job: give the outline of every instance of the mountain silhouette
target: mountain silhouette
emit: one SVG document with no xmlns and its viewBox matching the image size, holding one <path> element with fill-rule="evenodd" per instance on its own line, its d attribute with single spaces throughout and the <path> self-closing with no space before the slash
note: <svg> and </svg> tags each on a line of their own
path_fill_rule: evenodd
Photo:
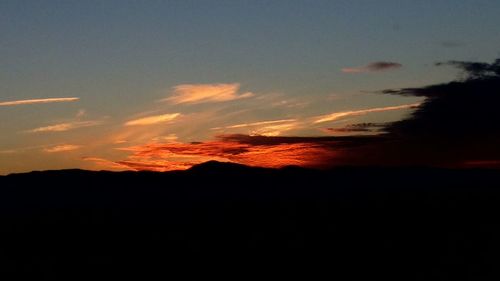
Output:
<svg viewBox="0 0 500 281">
<path fill-rule="evenodd" d="M 7 280 L 27 278 L 46 280 L 62 279 L 119 278 L 129 277 L 146 279 L 167 278 L 179 273 L 187 277 L 194 274 L 235 278 L 267 276 L 272 277 L 299 276 L 314 278 L 315 274 L 343 280 L 379 280 L 396 277 L 405 280 L 489 280 L 495 276 L 500 246 L 500 222 L 497 217 L 500 210 L 500 173 L 496 170 L 461 170 L 418 167 L 394 168 L 372 167 L 346 167 L 329 170 L 318 170 L 289 167 L 278 169 L 255 168 L 236 164 L 211 161 L 186 170 L 162 173 L 152 172 L 97 172 L 78 170 L 34 172 L 0 177 L 0 214 L 1 232 L 0 270 Z"/>
</svg>

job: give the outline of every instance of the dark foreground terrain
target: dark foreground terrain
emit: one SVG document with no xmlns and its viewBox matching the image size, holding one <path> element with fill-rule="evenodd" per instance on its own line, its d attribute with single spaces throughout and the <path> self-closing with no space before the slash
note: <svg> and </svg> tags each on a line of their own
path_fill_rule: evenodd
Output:
<svg viewBox="0 0 500 281">
<path fill-rule="evenodd" d="M 248 276 L 257 279 L 279 278 L 289 274 L 309 281 L 319 275 L 335 280 L 385 280 L 395 278 L 400 280 L 498 280 L 500 269 L 500 172 L 484 170 L 447 170 L 424 168 L 342 168 L 329 171 L 317 171 L 290 167 L 279 170 L 261 169 L 212 162 L 197 166 L 188 171 L 165 173 L 137 172 L 92 172 L 76 170 L 37 172 L 0 177 L 0 268 L 2 280 L 24 279 L 31 280 L 121 279 L 128 276 L 138 280 L 178 279 L 178 274 L 186 278 L 192 275 L 238 280 Z"/>
</svg>

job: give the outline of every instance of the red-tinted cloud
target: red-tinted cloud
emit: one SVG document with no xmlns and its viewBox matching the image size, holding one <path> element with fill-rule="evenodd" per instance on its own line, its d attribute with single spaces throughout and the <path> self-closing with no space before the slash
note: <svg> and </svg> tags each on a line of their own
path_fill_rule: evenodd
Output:
<svg viewBox="0 0 500 281">
<path fill-rule="evenodd" d="M 303 137 L 276 137 L 233 135 L 220 136 L 214 141 L 187 143 L 167 143 L 163 144 L 155 143 L 124 148 L 120 149 L 132 153 L 125 159 L 114 163 L 127 167 L 133 170 L 143 170 L 164 171 L 186 169 L 194 165 L 211 160 L 234 162 L 246 165 L 264 167 L 277 168 L 292 165 L 315 168 L 326 168 L 335 165 L 335 159 L 342 148 L 342 142 L 334 140 L 330 137 Z"/>
</svg>

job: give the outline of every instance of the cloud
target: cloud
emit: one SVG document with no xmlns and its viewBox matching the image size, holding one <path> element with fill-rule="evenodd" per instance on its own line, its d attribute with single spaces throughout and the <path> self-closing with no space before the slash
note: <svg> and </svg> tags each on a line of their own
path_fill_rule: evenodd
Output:
<svg viewBox="0 0 500 281">
<path fill-rule="evenodd" d="M 79 98 L 77 97 L 70 97 L 66 98 L 54 98 L 34 99 L 22 100 L 10 101 L 0 102 L 0 106 L 13 106 L 17 105 L 38 104 L 48 103 L 65 102 L 71 102 L 79 100 Z"/>
<path fill-rule="evenodd" d="M 262 121 L 249 123 L 245 123 L 227 126 L 222 128 L 228 129 L 241 128 L 258 126 L 275 124 L 293 122 L 298 121 L 295 119 L 282 119 L 282 120 Z M 215 129 L 221 129 L 219 128 L 212 128 Z"/>
<path fill-rule="evenodd" d="M 171 97 L 161 100 L 176 104 L 191 104 L 213 102 L 222 102 L 246 98 L 254 96 L 254 93 L 249 92 L 238 94 L 240 87 L 240 83 L 234 83 L 230 84 L 184 84 L 173 87 L 173 94 Z"/>
<path fill-rule="evenodd" d="M 221 129 L 227 130 L 247 128 L 252 130 L 248 133 L 251 135 L 274 136 L 280 135 L 284 132 L 292 130 L 298 128 L 300 123 L 295 119 L 283 119 L 281 120 L 263 121 L 239 124 L 222 127 L 212 128 L 212 130 L 223 130 Z"/>
<path fill-rule="evenodd" d="M 58 145 L 56 146 L 50 147 L 43 149 L 44 152 L 51 153 L 65 152 L 69 151 L 73 151 L 81 148 L 81 146 L 77 145 Z"/>
<path fill-rule="evenodd" d="M 100 121 L 79 121 L 77 122 L 71 122 L 56 124 L 53 125 L 36 128 L 28 131 L 26 132 L 33 133 L 37 133 L 56 132 L 60 132 L 67 131 L 79 128 L 95 126 L 103 123 Z"/>
<path fill-rule="evenodd" d="M 416 163 L 429 165 L 456 166 L 461 163 L 495 161 L 500 160 L 500 150 L 497 145 L 500 141 L 500 115 L 498 109 L 500 102 L 500 58 L 491 63 L 452 61 L 445 63 L 459 68 L 467 74 L 466 79 L 416 88 L 392 89 L 384 91 L 382 93 L 409 96 L 425 97 L 426 99 L 419 108 L 412 113 L 409 118 L 389 124 L 385 129 L 392 141 L 390 147 L 380 147 L 379 149 L 386 152 L 386 158 L 396 158 L 407 163 Z"/>
<path fill-rule="evenodd" d="M 456 67 L 463 70 L 466 74 L 468 78 L 484 78 L 489 77 L 500 76 L 500 59 L 496 59 L 493 63 L 489 64 L 489 63 L 478 62 L 460 61 L 455 61 L 439 62 L 435 64 L 437 66 L 448 65 Z"/>
<path fill-rule="evenodd" d="M 260 128 L 254 130 L 250 132 L 250 135 L 259 136 L 278 136 L 284 133 L 285 132 L 293 130 L 298 128 L 299 127 L 299 123 L 294 122 L 296 123 L 290 123 L 275 125 L 267 126 Z"/>
<path fill-rule="evenodd" d="M 368 65 L 358 67 L 342 68 L 342 72 L 347 73 L 356 73 L 377 72 L 398 69 L 402 67 L 402 64 L 394 62 L 378 61 L 380 62 L 374 62 L 367 64 Z"/>
<path fill-rule="evenodd" d="M 126 170 L 130 170 L 132 169 L 128 166 L 123 165 L 103 158 L 95 157 L 83 157 L 82 160 L 84 161 L 93 162 L 96 166 L 92 167 L 93 169 L 104 170 L 122 171 Z"/>
<path fill-rule="evenodd" d="M 139 126 L 152 125 L 162 123 L 167 123 L 172 121 L 181 115 L 180 113 L 171 113 L 173 114 L 168 114 L 156 115 L 142 118 L 128 121 L 123 125 L 128 126 Z"/>
<path fill-rule="evenodd" d="M 375 108 L 359 110 L 338 112 L 330 114 L 320 116 L 315 118 L 316 120 L 312 123 L 316 124 L 326 122 L 334 121 L 343 118 L 351 116 L 356 116 L 363 115 L 371 113 L 388 111 L 415 108 L 419 107 L 421 103 L 414 103 L 412 104 L 408 104 L 396 106 L 392 106 Z"/>
<path fill-rule="evenodd" d="M 335 133 L 351 133 L 370 132 L 379 132 L 381 128 L 387 127 L 387 123 L 358 123 L 356 124 L 350 124 L 340 128 L 326 128 L 325 131 Z"/>
<path fill-rule="evenodd" d="M 120 165 L 126 166 L 133 170 L 142 170 L 165 171 L 185 169 L 197 164 L 211 160 L 236 163 L 253 166 L 276 168 L 292 165 L 314 168 L 328 168 L 346 163 L 343 151 L 355 145 L 356 147 L 362 143 L 369 144 L 377 143 L 378 139 L 372 136 L 362 137 L 313 137 L 257 136 L 235 134 L 231 135 L 219 135 L 215 140 L 202 142 L 182 143 L 178 142 L 172 143 L 156 143 L 120 148 L 119 150 L 126 151 L 131 153 L 126 159 L 113 162 Z"/>
<path fill-rule="evenodd" d="M 175 134 L 170 134 L 163 136 L 159 136 L 152 138 L 152 141 L 157 142 L 176 142 L 178 140 L 178 136 Z"/>
<path fill-rule="evenodd" d="M 288 139 L 284 137 L 247 136 L 241 135 L 223 135 L 213 141 L 189 143 L 167 143 L 163 144 L 155 143 L 125 148 L 121 150 L 133 152 L 127 159 L 115 162 L 121 165 L 127 166 L 135 170 L 148 170 L 163 171 L 175 169 L 186 169 L 194 165 L 211 160 L 225 161 L 254 166 L 279 168 L 290 165 L 297 165 L 305 167 L 324 167 L 330 164 L 336 153 L 331 147 L 333 143 L 331 139 L 313 138 L 296 138 Z"/>
</svg>

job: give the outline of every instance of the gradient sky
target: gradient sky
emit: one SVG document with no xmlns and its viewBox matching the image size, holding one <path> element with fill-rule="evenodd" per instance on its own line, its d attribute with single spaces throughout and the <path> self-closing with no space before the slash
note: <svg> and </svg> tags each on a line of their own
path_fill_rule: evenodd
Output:
<svg viewBox="0 0 500 281">
<path fill-rule="evenodd" d="M 73 168 L 122 170 L 134 168 L 123 164 L 137 160 L 144 148 L 157 144 L 186 145 L 192 142 L 208 142 L 217 146 L 216 136 L 234 134 L 273 136 L 325 136 L 338 134 L 327 128 L 343 127 L 351 123 L 396 121 L 406 116 L 422 99 L 411 97 L 380 95 L 376 91 L 390 88 L 415 87 L 453 80 L 459 74 L 455 69 L 434 66 L 435 62 L 451 60 L 491 61 L 500 55 L 500 1 L 488 1 L 225 1 L 14 1 L 2 0 L 0 7 L 0 174 L 37 170 Z M 156 163 L 197 163 L 208 159 L 229 160 L 222 155 L 208 157 L 192 153 L 188 155 L 174 154 L 155 159 Z M 161 170 L 185 167 L 173 165 Z"/>
</svg>

